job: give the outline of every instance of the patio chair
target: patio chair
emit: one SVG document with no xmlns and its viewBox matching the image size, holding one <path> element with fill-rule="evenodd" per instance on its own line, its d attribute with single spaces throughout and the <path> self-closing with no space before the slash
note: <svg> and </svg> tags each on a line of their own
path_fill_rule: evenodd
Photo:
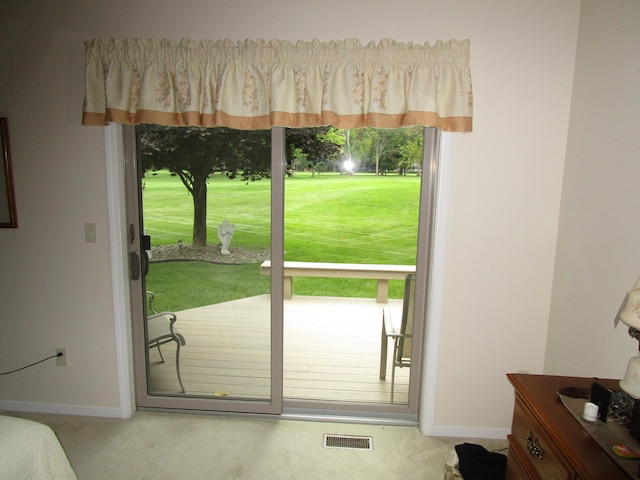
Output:
<svg viewBox="0 0 640 480">
<path fill-rule="evenodd" d="M 398 322 L 397 315 L 394 320 L 390 307 L 384 307 L 383 312 L 381 346 L 380 373 L 380 379 L 386 379 L 386 374 L 388 341 L 391 337 L 394 341 L 392 364 L 391 395 L 391 404 L 394 399 L 395 375 L 395 368 L 411 367 L 412 334 L 414 310 L 415 286 L 415 274 L 407 274 L 405 279 L 403 304 L 401 317 Z"/>
<path fill-rule="evenodd" d="M 177 319 L 175 314 L 171 312 L 163 312 L 157 313 L 154 308 L 155 295 L 151 292 L 147 291 L 148 309 L 147 321 L 147 344 L 149 349 L 157 347 L 162 363 L 164 363 L 164 358 L 160 346 L 172 342 L 176 342 L 176 369 L 179 383 L 181 388 L 181 392 L 185 394 L 185 391 L 181 377 L 180 370 L 180 348 L 186 344 L 184 337 L 173 327 Z"/>
</svg>

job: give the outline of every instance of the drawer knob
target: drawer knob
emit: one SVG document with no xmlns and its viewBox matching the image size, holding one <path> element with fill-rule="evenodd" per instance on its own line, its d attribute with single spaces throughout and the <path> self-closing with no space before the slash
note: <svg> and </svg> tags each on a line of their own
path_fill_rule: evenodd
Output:
<svg viewBox="0 0 640 480">
<path fill-rule="evenodd" d="M 538 440 L 530 430 L 527 440 L 527 448 L 531 456 L 539 460 L 542 460 L 544 451 L 541 447 Z"/>
</svg>

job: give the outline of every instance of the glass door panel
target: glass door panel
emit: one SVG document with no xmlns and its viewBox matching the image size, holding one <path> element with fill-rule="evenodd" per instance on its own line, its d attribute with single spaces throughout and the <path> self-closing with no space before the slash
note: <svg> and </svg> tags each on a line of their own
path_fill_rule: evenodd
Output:
<svg viewBox="0 0 640 480">
<path fill-rule="evenodd" d="M 209 129 L 185 127 L 175 128 L 142 125 L 137 128 L 140 228 L 151 240 L 142 247 L 148 260 L 143 288 L 146 304 L 143 334 L 145 377 L 143 394 L 138 396 L 138 403 L 144 406 L 240 411 L 280 411 L 274 397 L 270 276 L 261 274 L 261 264 L 271 256 L 271 135 L 269 131 L 243 132 L 221 128 Z"/>
<path fill-rule="evenodd" d="M 423 156 L 423 128 L 390 130 L 362 129 L 350 130 L 324 129 L 287 130 L 288 151 L 295 153 L 291 176 L 285 181 L 285 293 L 290 281 L 291 297 L 285 295 L 284 318 L 284 398 L 289 402 L 298 400 L 330 403 L 391 404 L 391 377 L 394 381 L 393 404 L 406 406 L 409 401 L 410 363 L 406 362 L 402 368 L 391 369 L 393 344 L 390 340 L 385 367 L 381 367 L 383 310 L 400 321 L 403 310 L 404 282 L 407 273 L 415 272 Z M 288 262 L 296 262 L 288 279 Z M 334 142 L 335 147 L 328 149 L 327 142 Z"/>
</svg>

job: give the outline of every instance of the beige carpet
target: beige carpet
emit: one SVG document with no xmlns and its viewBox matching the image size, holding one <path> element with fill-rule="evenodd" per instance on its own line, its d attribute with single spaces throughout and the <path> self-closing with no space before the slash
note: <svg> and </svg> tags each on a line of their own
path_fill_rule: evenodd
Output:
<svg viewBox="0 0 640 480">
<path fill-rule="evenodd" d="M 507 447 L 506 441 L 424 437 L 416 427 L 329 423 L 272 418 L 139 412 L 130 420 L 60 415 L 4 412 L 2 413 L 39 421 L 48 425 L 56 432 L 80 480 L 179 479 L 196 479 L 325 480 L 330 479 L 439 480 L 443 478 L 445 458 L 455 445 L 466 441 L 483 445 L 490 450 Z M 373 451 L 323 448 L 324 433 L 348 435 L 364 435 L 373 437 Z"/>
</svg>

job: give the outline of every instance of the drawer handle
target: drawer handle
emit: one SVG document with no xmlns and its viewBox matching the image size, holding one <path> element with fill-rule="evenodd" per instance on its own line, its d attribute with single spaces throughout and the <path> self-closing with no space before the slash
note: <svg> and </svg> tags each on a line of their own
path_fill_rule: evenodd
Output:
<svg viewBox="0 0 640 480">
<path fill-rule="evenodd" d="M 539 460 L 542 460 L 544 451 L 541 447 L 538 440 L 530 430 L 527 440 L 527 448 L 531 456 Z"/>
</svg>

